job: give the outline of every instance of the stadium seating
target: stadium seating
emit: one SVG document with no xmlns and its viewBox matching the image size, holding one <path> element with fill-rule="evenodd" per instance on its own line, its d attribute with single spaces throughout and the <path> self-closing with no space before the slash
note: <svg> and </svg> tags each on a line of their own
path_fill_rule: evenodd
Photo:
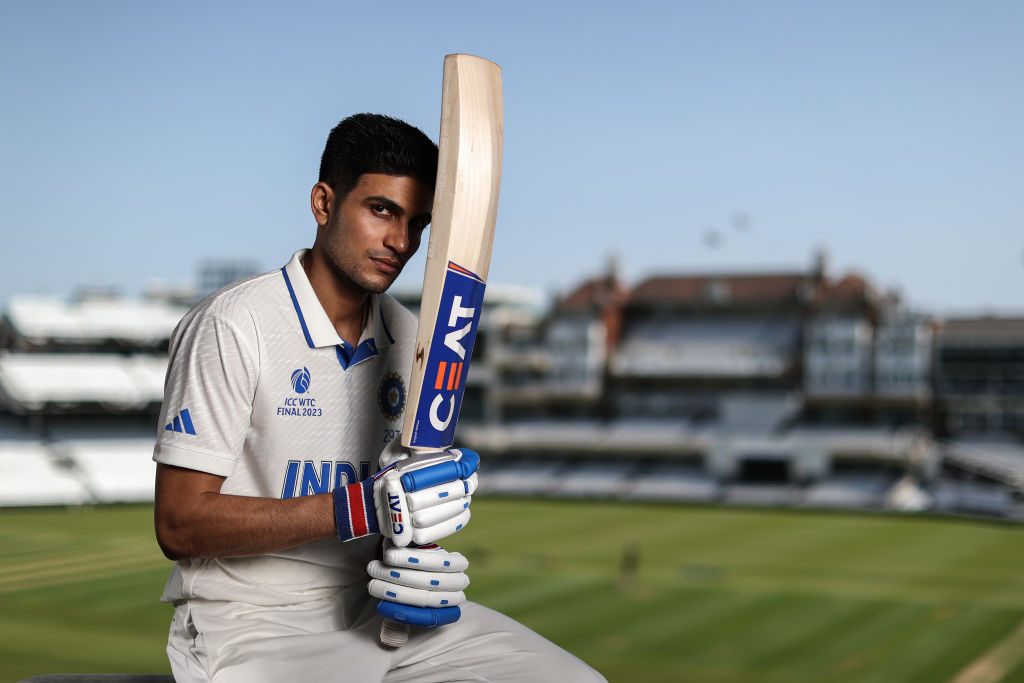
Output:
<svg viewBox="0 0 1024 683">
<path fill-rule="evenodd" d="M 777 376 L 789 367 L 799 334 L 799 324 L 795 321 L 732 320 L 728 321 L 652 321 L 636 323 L 614 356 L 613 367 L 616 372 L 625 375 L 664 376 L 711 376 L 730 377 Z"/>
<path fill-rule="evenodd" d="M 933 497 L 936 510 L 947 512 L 1000 516 L 1007 516 L 1013 506 L 1012 492 L 1008 487 L 999 484 L 945 479 L 937 483 L 933 490 Z"/>
<path fill-rule="evenodd" d="M 556 479 L 559 470 L 565 466 L 559 461 L 533 459 L 509 461 L 491 461 L 481 473 L 479 489 L 481 493 L 490 494 L 523 495 L 548 495 L 559 485 Z"/>
<path fill-rule="evenodd" d="M 1024 492 L 1024 445 L 1007 440 L 982 440 L 961 440 L 944 444 L 943 453 L 944 459 L 968 471 L 973 471 L 1010 482 Z"/>
<path fill-rule="evenodd" d="M 895 482 L 895 476 L 883 470 L 876 472 L 861 472 L 837 473 L 807 487 L 804 492 L 803 505 L 807 507 L 828 508 L 879 508 L 884 504 L 886 493 Z"/>
<path fill-rule="evenodd" d="M 61 505 L 74 505 L 91 502 L 92 498 L 82 483 L 75 478 L 73 470 L 55 457 L 45 444 L 36 440 L 3 438 L 0 442 L 0 506 Z"/>
<path fill-rule="evenodd" d="M 166 357 L 128 357 L 110 354 L 79 354 L 5 353 L 0 356 L 0 388 L 9 400 L 25 410 L 34 411 L 47 406 L 94 404 L 117 410 L 139 408 L 162 401 L 163 377 L 167 361 Z"/>
<path fill-rule="evenodd" d="M 724 502 L 731 504 L 745 506 L 791 506 L 799 504 L 801 500 L 801 492 L 799 488 L 791 484 L 751 483 L 738 482 L 727 485 L 724 489 Z"/>
<path fill-rule="evenodd" d="M 131 440 L 127 440 L 65 442 L 60 445 L 79 468 L 85 485 L 99 502 L 148 502 L 153 500 L 156 465 L 152 460 L 153 440 Z"/>
<path fill-rule="evenodd" d="M 627 462 L 610 462 L 593 461 L 576 464 L 568 464 L 550 492 L 554 495 L 565 497 L 620 497 L 628 485 L 627 480 L 638 464 Z"/>
<path fill-rule="evenodd" d="M 720 488 L 717 482 L 697 465 L 674 463 L 664 463 L 653 467 L 629 481 L 623 491 L 624 498 L 638 500 L 700 502 L 708 502 L 716 500 L 720 494 Z"/>
<path fill-rule="evenodd" d="M 123 344 L 141 346 L 156 346 L 165 341 L 187 309 L 183 307 L 159 301 L 135 301 L 120 299 L 88 299 L 71 305 L 55 297 L 35 295 L 16 295 L 7 300 L 5 315 L 19 336 L 34 343 L 61 343 L 96 344 L 108 340 L 117 340 Z"/>
</svg>

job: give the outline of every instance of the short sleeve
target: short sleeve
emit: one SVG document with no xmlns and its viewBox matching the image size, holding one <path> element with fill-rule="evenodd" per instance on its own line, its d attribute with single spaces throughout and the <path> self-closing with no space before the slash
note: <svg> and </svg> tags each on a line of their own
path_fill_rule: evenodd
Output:
<svg viewBox="0 0 1024 683">
<path fill-rule="evenodd" d="M 153 458 L 157 462 L 226 477 L 231 475 L 241 454 L 249 427 L 259 370 L 258 340 L 254 321 L 247 313 L 231 319 L 206 308 L 192 313 L 183 320 L 172 337 L 169 362 L 158 429 L 158 436 Z"/>
</svg>

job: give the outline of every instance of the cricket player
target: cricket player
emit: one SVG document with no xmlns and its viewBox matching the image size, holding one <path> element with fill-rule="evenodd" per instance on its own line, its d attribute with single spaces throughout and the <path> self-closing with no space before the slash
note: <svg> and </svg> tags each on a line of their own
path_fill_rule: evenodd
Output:
<svg viewBox="0 0 1024 683">
<path fill-rule="evenodd" d="M 402 518 L 384 493 L 399 468 L 437 467 L 402 459 L 399 441 L 417 319 L 385 292 L 415 252 L 430 221 L 438 148 L 418 129 L 390 117 L 362 114 L 347 118 L 330 132 L 310 201 L 317 228 L 313 247 L 296 252 L 283 268 L 229 286 L 209 296 L 186 315 L 173 333 L 157 445 L 155 533 L 165 555 L 176 562 L 161 599 L 174 605 L 167 650 L 176 682 L 333 681 L 600 681 L 602 677 L 582 661 L 509 618 L 465 599 L 466 558 L 437 546 L 401 548 L 391 542 L 399 529 L 421 541 L 435 540 L 468 521 L 478 457 L 469 451 L 454 451 L 445 458 L 458 459 L 462 474 L 455 480 L 420 491 L 398 491 L 404 505 L 423 508 Z M 404 604 L 430 628 L 413 628 L 407 645 L 394 649 L 381 646 L 377 597 Z"/>
</svg>

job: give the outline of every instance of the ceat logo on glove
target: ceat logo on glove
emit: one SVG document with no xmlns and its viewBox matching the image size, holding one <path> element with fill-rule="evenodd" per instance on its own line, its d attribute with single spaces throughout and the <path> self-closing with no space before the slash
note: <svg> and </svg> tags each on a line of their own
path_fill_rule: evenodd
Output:
<svg viewBox="0 0 1024 683">
<path fill-rule="evenodd" d="M 404 530 L 401 501 L 400 496 L 392 493 L 388 494 L 391 522 L 392 520 L 392 533 L 395 535 L 401 535 Z"/>
</svg>

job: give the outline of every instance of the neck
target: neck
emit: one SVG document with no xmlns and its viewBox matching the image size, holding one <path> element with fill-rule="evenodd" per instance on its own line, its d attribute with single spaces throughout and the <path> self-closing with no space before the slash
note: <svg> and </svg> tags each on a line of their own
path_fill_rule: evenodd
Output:
<svg viewBox="0 0 1024 683">
<path fill-rule="evenodd" d="M 321 305 L 341 338 L 351 344 L 357 344 L 362 332 L 368 308 L 369 292 L 363 289 L 338 270 L 332 267 L 316 244 L 302 258 L 302 264 L 311 285 Z"/>
</svg>

